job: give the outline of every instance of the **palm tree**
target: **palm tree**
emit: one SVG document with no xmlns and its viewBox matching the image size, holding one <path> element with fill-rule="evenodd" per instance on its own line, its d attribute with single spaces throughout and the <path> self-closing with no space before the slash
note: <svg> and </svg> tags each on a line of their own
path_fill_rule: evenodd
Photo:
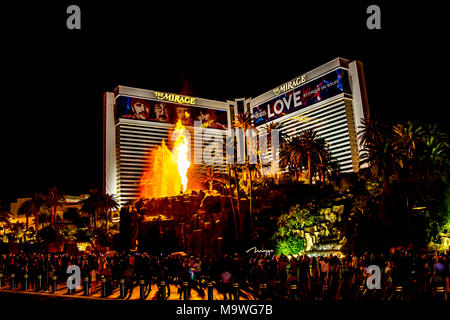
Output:
<svg viewBox="0 0 450 320">
<path fill-rule="evenodd" d="M 45 197 L 40 193 L 35 193 L 32 199 L 27 200 L 22 204 L 18 210 L 18 215 L 24 215 L 26 218 L 26 229 L 28 232 L 28 225 L 29 227 L 28 221 L 29 217 L 33 216 L 34 217 L 35 227 L 36 232 L 38 231 L 39 223 L 39 217 L 40 211 L 45 202 Z"/>
<path fill-rule="evenodd" d="M 305 151 L 305 147 L 304 142 L 301 136 L 302 135 L 298 135 L 289 140 L 287 147 L 287 152 L 290 160 L 293 165 L 296 182 L 301 177 L 303 172 L 302 168 L 305 163 L 307 159 L 305 156 L 306 152 Z"/>
<path fill-rule="evenodd" d="M 430 176 L 431 172 L 436 172 L 440 174 L 447 171 L 445 169 L 450 168 L 450 150 L 448 141 L 445 134 L 436 132 L 436 128 L 429 127 L 423 137 L 423 143 L 421 147 L 420 153 L 418 155 L 419 165 L 422 173 L 422 177 Z"/>
<path fill-rule="evenodd" d="M 106 214 L 106 234 L 108 231 L 108 224 L 111 211 L 119 208 L 119 204 L 116 199 L 114 194 L 105 194 L 101 197 L 104 199 L 102 199 L 104 203 L 104 207 Z"/>
<path fill-rule="evenodd" d="M 44 205 L 48 207 L 50 209 L 51 219 L 51 223 L 53 224 L 56 220 L 56 213 L 57 207 L 61 207 L 66 203 L 64 194 L 55 186 L 55 187 L 50 188 L 46 197 L 46 200 Z"/>
<path fill-rule="evenodd" d="M 288 136 L 285 133 L 281 132 L 282 126 L 279 122 L 271 122 L 270 124 L 266 124 L 265 127 L 267 135 L 267 139 L 270 146 L 272 146 L 272 152 L 276 151 L 275 150 L 273 145 L 272 144 L 272 133 L 274 130 L 278 130 L 279 136 L 280 152 L 279 150 L 281 157 L 281 149 L 289 140 Z M 277 172 L 274 172 L 274 177 L 276 182 L 278 180 L 278 176 Z M 287 162 L 286 164 L 284 167 L 287 167 Z M 261 156 L 260 154 L 260 158 L 261 160 Z"/>
<path fill-rule="evenodd" d="M 239 182 L 237 172 L 237 166 L 234 161 L 234 156 L 236 152 L 236 148 L 235 139 L 229 139 L 224 136 L 224 143 L 227 147 L 227 150 L 232 149 L 232 155 L 227 152 L 226 154 L 227 160 L 228 186 L 229 194 L 235 227 L 235 237 L 238 241 L 238 227 L 241 239 L 243 236 L 243 232 L 242 217 L 240 203 L 240 193 Z M 237 197 L 236 206 L 234 205 L 233 186 L 233 179 L 235 183 L 236 193 Z M 231 176 L 233 171 L 234 178 Z M 237 222 L 239 219 L 239 225 Z"/>
<path fill-rule="evenodd" d="M 236 190 L 237 200 L 237 209 L 239 217 L 239 225 L 241 237 L 241 240 L 244 236 L 243 223 L 244 218 L 241 210 L 241 195 L 239 183 L 240 183 L 239 179 L 238 170 L 238 166 L 235 164 L 232 165 L 232 167 L 234 175 L 234 178 Z"/>
<path fill-rule="evenodd" d="M 338 165 L 337 161 L 333 160 L 329 147 L 324 138 L 317 136 L 314 131 L 312 134 L 312 158 L 312 168 L 313 174 L 310 175 L 310 184 L 311 182 L 311 176 L 316 174 L 317 172 L 323 184 L 325 183 L 325 177 L 327 173 L 338 169 Z"/>
<path fill-rule="evenodd" d="M 235 229 L 235 240 L 238 240 L 239 236 L 238 235 L 238 224 L 237 213 L 234 204 L 232 184 L 231 169 L 231 164 L 228 164 L 227 167 L 228 179 L 227 188 L 229 192 L 229 195 L 231 206 L 233 216 L 233 220 Z"/>
<path fill-rule="evenodd" d="M 51 223 L 51 218 L 49 213 L 47 212 L 39 212 L 37 216 L 38 218 L 39 219 L 34 221 L 38 221 L 40 226 L 42 226 L 41 229 L 45 227 L 44 226 L 46 223 L 47 225 Z"/>
<path fill-rule="evenodd" d="M 388 133 L 389 129 L 384 125 L 371 118 L 367 118 L 369 119 L 362 119 L 362 124 L 359 128 L 360 130 L 358 133 L 358 137 L 360 140 L 363 147 L 369 144 L 374 144 L 380 136 L 381 134 Z"/>
<path fill-rule="evenodd" d="M 363 125 L 359 128 L 361 129 L 358 133 L 359 138 L 363 146 L 361 157 L 360 165 L 368 164 L 370 166 L 376 168 L 378 175 L 382 178 L 384 189 L 386 189 L 389 183 L 389 177 L 397 163 L 399 157 L 398 150 L 393 146 L 392 131 L 386 126 L 382 125 L 375 121 L 371 120 L 363 120 Z"/>
<path fill-rule="evenodd" d="M 253 190 L 251 170 L 246 140 L 246 133 L 248 129 L 254 129 L 252 118 L 248 110 L 245 114 L 240 114 L 236 115 L 233 123 L 233 127 L 242 129 L 244 134 L 244 142 L 243 140 L 244 146 L 244 154 L 246 155 L 245 160 L 246 165 L 249 179 L 248 178 L 249 186 L 249 200 L 250 222 L 250 228 L 251 234 L 253 231 Z M 255 147 L 257 146 L 252 146 Z"/>
<path fill-rule="evenodd" d="M 407 159 L 412 159 L 416 150 L 416 145 L 422 140 L 424 132 L 423 127 L 419 125 L 417 125 L 410 121 L 405 124 L 407 125 L 398 124 L 393 127 L 394 135 L 393 144 L 398 150 L 398 154 L 404 154 Z"/>
<path fill-rule="evenodd" d="M 23 223 L 19 222 L 17 222 L 13 224 L 11 230 L 13 239 L 16 239 L 18 234 L 22 233 L 24 227 Z"/>
<path fill-rule="evenodd" d="M 25 226 L 26 231 L 29 231 L 29 217 L 34 216 L 36 216 L 35 215 L 32 208 L 33 204 L 32 205 L 32 200 L 28 200 L 24 202 L 18 210 L 17 213 L 20 216 L 24 216 L 26 217 L 26 221 Z"/>
<path fill-rule="evenodd" d="M 214 183 L 220 183 L 225 185 L 226 181 L 221 173 L 214 171 L 214 167 L 210 166 L 205 169 L 205 171 L 200 174 L 199 179 L 200 177 L 200 182 L 208 185 L 208 188 L 210 192 L 214 189 L 213 188 Z"/>
<path fill-rule="evenodd" d="M 238 213 L 240 217 L 240 211 L 238 212 L 235 206 L 234 202 L 232 176 L 232 166 L 235 166 L 234 161 L 235 147 L 235 143 L 234 139 L 229 139 L 224 135 L 223 142 L 227 148 L 226 156 L 227 172 L 228 177 L 227 181 L 226 186 L 228 190 L 231 207 L 232 211 L 235 230 L 235 240 L 239 239 L 238 225 L 237 221 L 238 221 L 237 217 Z M 228 151 L 230 148 L 234 151 L 231 155 Z M 237 204 L 240 210 L 239 203 Z M 238 200 L 239 201 L 239 197 Z"/>
<path fill-rule="evenodd" d="M 319 160 L 316 166 L 317 166 L 318 173 L 321 180 L 322 184 L 325 184 L 325 179 L 331 175 L 336 174 L 339 172 L 340 165 L 339 167 L 339 162 L 335 159 L 329 155 Z"/>
<path fill-rule="evenodd" d="M 97 227 L 97 216 L 99 208 L 104 208 L 104 205 L 103 200 L 99 191 L 95 189 L 91 190 L 90 190 L 88 198 L 84 199 L 79 202 L 82 206 L 80 211 L 84 212 L 89 214 L 90 219 L 90 223 L 91 227 L 93 226 L 94 231 Z"/>
<path fill-rule="evenodd" d="M 312 129 L 308 129 L 300 132 L 300 133 L 284 142 L 280 151 L 280 166 L 284 168 L 288 167 L 292 171 L 294 172 L 295 180 L 298 181 L 301 176 L 303 171 L 303 167 L 306 167 L 307 171 L 307 177 L 310 184 L 312 184 L 312 177 L 318 173 L 321 178 L 323 183 L 325 182 L 325 176 L 327 173 L 337 169 L 337 164 L 332 158 L 331 153 L 325 139 L 321 137 Z"/>
<path fill-rule="evenodd" d="M 12 218 L 11 215 L 11 213 L 6 210 L 2 208 L 1 210 L 0 208 L 0 224 L 2 227 L 2 229 L 7 229 L 5 228 L 11 229 L 13 226 L 10 219 Z"/>
<path fill-rule="evenodd" d="M 300 135 L 300 139 L 302 140 L 304 150 L 307 156 L 307 166 L 308 178 L 309 184 L 312 184 L 313 170 L 316 169 L 312 167 L 317 164 L 325 161 L 329 154 L 325 140 L 317 135 L 317 133 L 312 129 L 301 131 Z M 316 160 L 316 162 L 313 161 Z"/>
<path fill-rule="evenodd" d="M 26 200 L 19 208 L 17 212 L 18 215 L 21 216 L 25 216 L 26 218 L 26 222 L 25 227 L 27 232 L 29 229 L 29 218 L 30 216 L 34 216 L 32 200 L 30 199 L 31 200 Z"/>
<path fill-rule="evenodd" d="M 240 114 L 236 115 L 234 120 L 233 123 L 233 128 L 241 128 L 244 132 L 244 134 L 247 129 L 251 129 L 254 128 L 254 127 L 251 115 L 250 114 L 248 110 L 245 114 Z"/>
</svg>

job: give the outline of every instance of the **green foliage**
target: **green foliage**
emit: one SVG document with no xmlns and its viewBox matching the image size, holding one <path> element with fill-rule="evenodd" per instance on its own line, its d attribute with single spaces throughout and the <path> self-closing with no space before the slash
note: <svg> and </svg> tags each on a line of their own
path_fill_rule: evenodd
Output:
<svg viewBox="0 0 450 320">
<path fill-rule="evenodd" d="M 446 223 L 441 226 L 439 230 L 442 233 L 450 233 L 450 219 L 448 219 Z"/>
<path fill-rule="evenodd" d="M 305 228 L 313 225 L 318 221 L 319 217 L 315 208 L 310 205 L 309 207 L 303 207 L 298 204 L 290 208 L 287 213 L 283 214 L 278 218 L 276 231 L 273 239 L 276 244 L 276 251 L 278 255 L 282 253 L 286 255 L 291 254 L 297 254 L 305 247 L 305 240 L 299 236 L 299 231 Z"/>
<path fill-rule="evenodd" d="M 305 243 L 305 242 L 301 237 L 295 236 L 289 236 L 291 237 L 286 237 L 277 241 L 276 246 L 275 252 L 278 256 L 279 254 L 290 255 L 297 254 L 304 249 Z"/>
<path fill-rule="evenodd" d="M 309 208 L 302 208 L 300 204 L 298 204 L 292 207 L 291 207 L 288 213 L 284 214 L 279 217 L 278 223 L 280 235 L 284 236 L 288 235 L 296 230 L 300 230 L 306 227 L 313 225 L 317 218 L 317 214 Z"/>
</svg>

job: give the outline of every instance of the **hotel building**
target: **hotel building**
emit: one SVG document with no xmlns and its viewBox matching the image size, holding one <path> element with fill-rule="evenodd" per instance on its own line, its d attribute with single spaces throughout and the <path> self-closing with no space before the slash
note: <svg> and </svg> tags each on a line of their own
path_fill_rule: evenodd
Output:
<svg viewBox="0 0 450 320">
<path fill-rule="evenodd" d="M 110 194 L 114 194 L 121 205 L 137 200 L 140 194 L 139 184 L 142 174 L 146 167 L 149 154 L 153 148 L 160 145 L 163 139 L 168 144 L 170 137 L 170 133 L 174 128 L 179 117 L 191 135 L 191 151 L 203 147 L 209 141 L 222 141 L 228 125 L 231 121 L 228 104 L 224 102 L 141 89 L 122 86 L 118 86 L 113 92 L 104 93 L 104 108 L 103 191 Z M 143 103 L 151 109 L 148 114 L 142 113 L 143 120 L 134 114 L 133 104 Z M 195 142 L 194 122 L 202 118 L 202 145 Z"/>
<path fill-rule="evenodd" d="M 116 195 L 121 205 L 139 198 L 139 180 L 146 167 L 146 160 L 150 151 L 164 140 L 168 142 L 170 133 L 175 125 L 176 119 L 185 119 L 184 124 L 191 134 L 194 150 L 200 150 L 205 162 L 209 155 L 204 153 L 205 146 L 222 141 L 227 129 L 232 127 L 232 120 L 236 114 L 250 112 L 257 130 L 264 131 L 266 126 L 272 123 L 281 123 L 281 132 L 291 137 L 306 129 L 313 129 L 326 140 L 333 155 L 339 163 L 341 172 L 355 172 L 359 170 L 359 161 L 361 146 L 357 138 L 358 127 L 369 112 L 362 63 L 341 58 L 336 59 L 305 73 L 254 98 L 245 98 L 223 101 L 218 101 L 122 86 L 118 86 L 114 91 L 105 93 L 104 98 L 103 192 Z M 200 143 L 193 138 L 195 135 L 193 123 L 196 119 L 202 121 L 202 139 Z M 161 104 L 169 111 L 165 116 L 160 112 Z M 159 115 L 155 114 L 158 109 Z"/>
</svg>

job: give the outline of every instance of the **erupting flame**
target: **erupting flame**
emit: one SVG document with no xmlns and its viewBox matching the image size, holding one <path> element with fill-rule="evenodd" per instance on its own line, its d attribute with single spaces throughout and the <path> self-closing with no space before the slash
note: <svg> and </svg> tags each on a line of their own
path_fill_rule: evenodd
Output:
<svg viewBox="0 0 450 320">
<path fill-rule="evenodd" d="M 174 196 L 186 191 L 188 182 L 187 174 L 190 166 L 189 155 L 189 143 L 185 127 L 178 121 L 172 134 L 176 137 L 172 151 L 170 151 L 163 139 L 162 144 L 153 150 L 148 160 L 148 169 L 143 174 L 140 181 L 140 197 L 150 198 L 159 197 Z"/>
<path fill-rule="evenodd" d="M 188 158 L 189 146 L 188 139 L 184 133 L 186 129 L 181 123 L 180 119 L 176 125 L 174 133 L 172 133 L 177 135 L 177 139 L 175 142 L 173 150 L 172 149 L 173 162 L 177 164 L 178 173 L 181 179 L 181 183 L 183 188 L 181 191 L 186 192 L 188 180 L 187 175 L 188 168 L 190 167 L 190 162 Z"/>
</svg>

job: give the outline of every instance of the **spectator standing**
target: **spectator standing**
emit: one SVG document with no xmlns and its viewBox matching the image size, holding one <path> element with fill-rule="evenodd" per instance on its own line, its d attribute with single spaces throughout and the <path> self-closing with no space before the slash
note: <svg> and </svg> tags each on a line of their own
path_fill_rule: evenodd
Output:
<svg viewBox="0 0 450 320">
<path fill-rule="evenodd" d="M 231 300 L 232 296 L 232 282 L 231 284 L 232 275 L 228 270 L 228 268 L 225 268 L 224 272 L 221 274 L 221 278 L 223 287 L 224 297 L 225 300 Z"/>
</svg>

